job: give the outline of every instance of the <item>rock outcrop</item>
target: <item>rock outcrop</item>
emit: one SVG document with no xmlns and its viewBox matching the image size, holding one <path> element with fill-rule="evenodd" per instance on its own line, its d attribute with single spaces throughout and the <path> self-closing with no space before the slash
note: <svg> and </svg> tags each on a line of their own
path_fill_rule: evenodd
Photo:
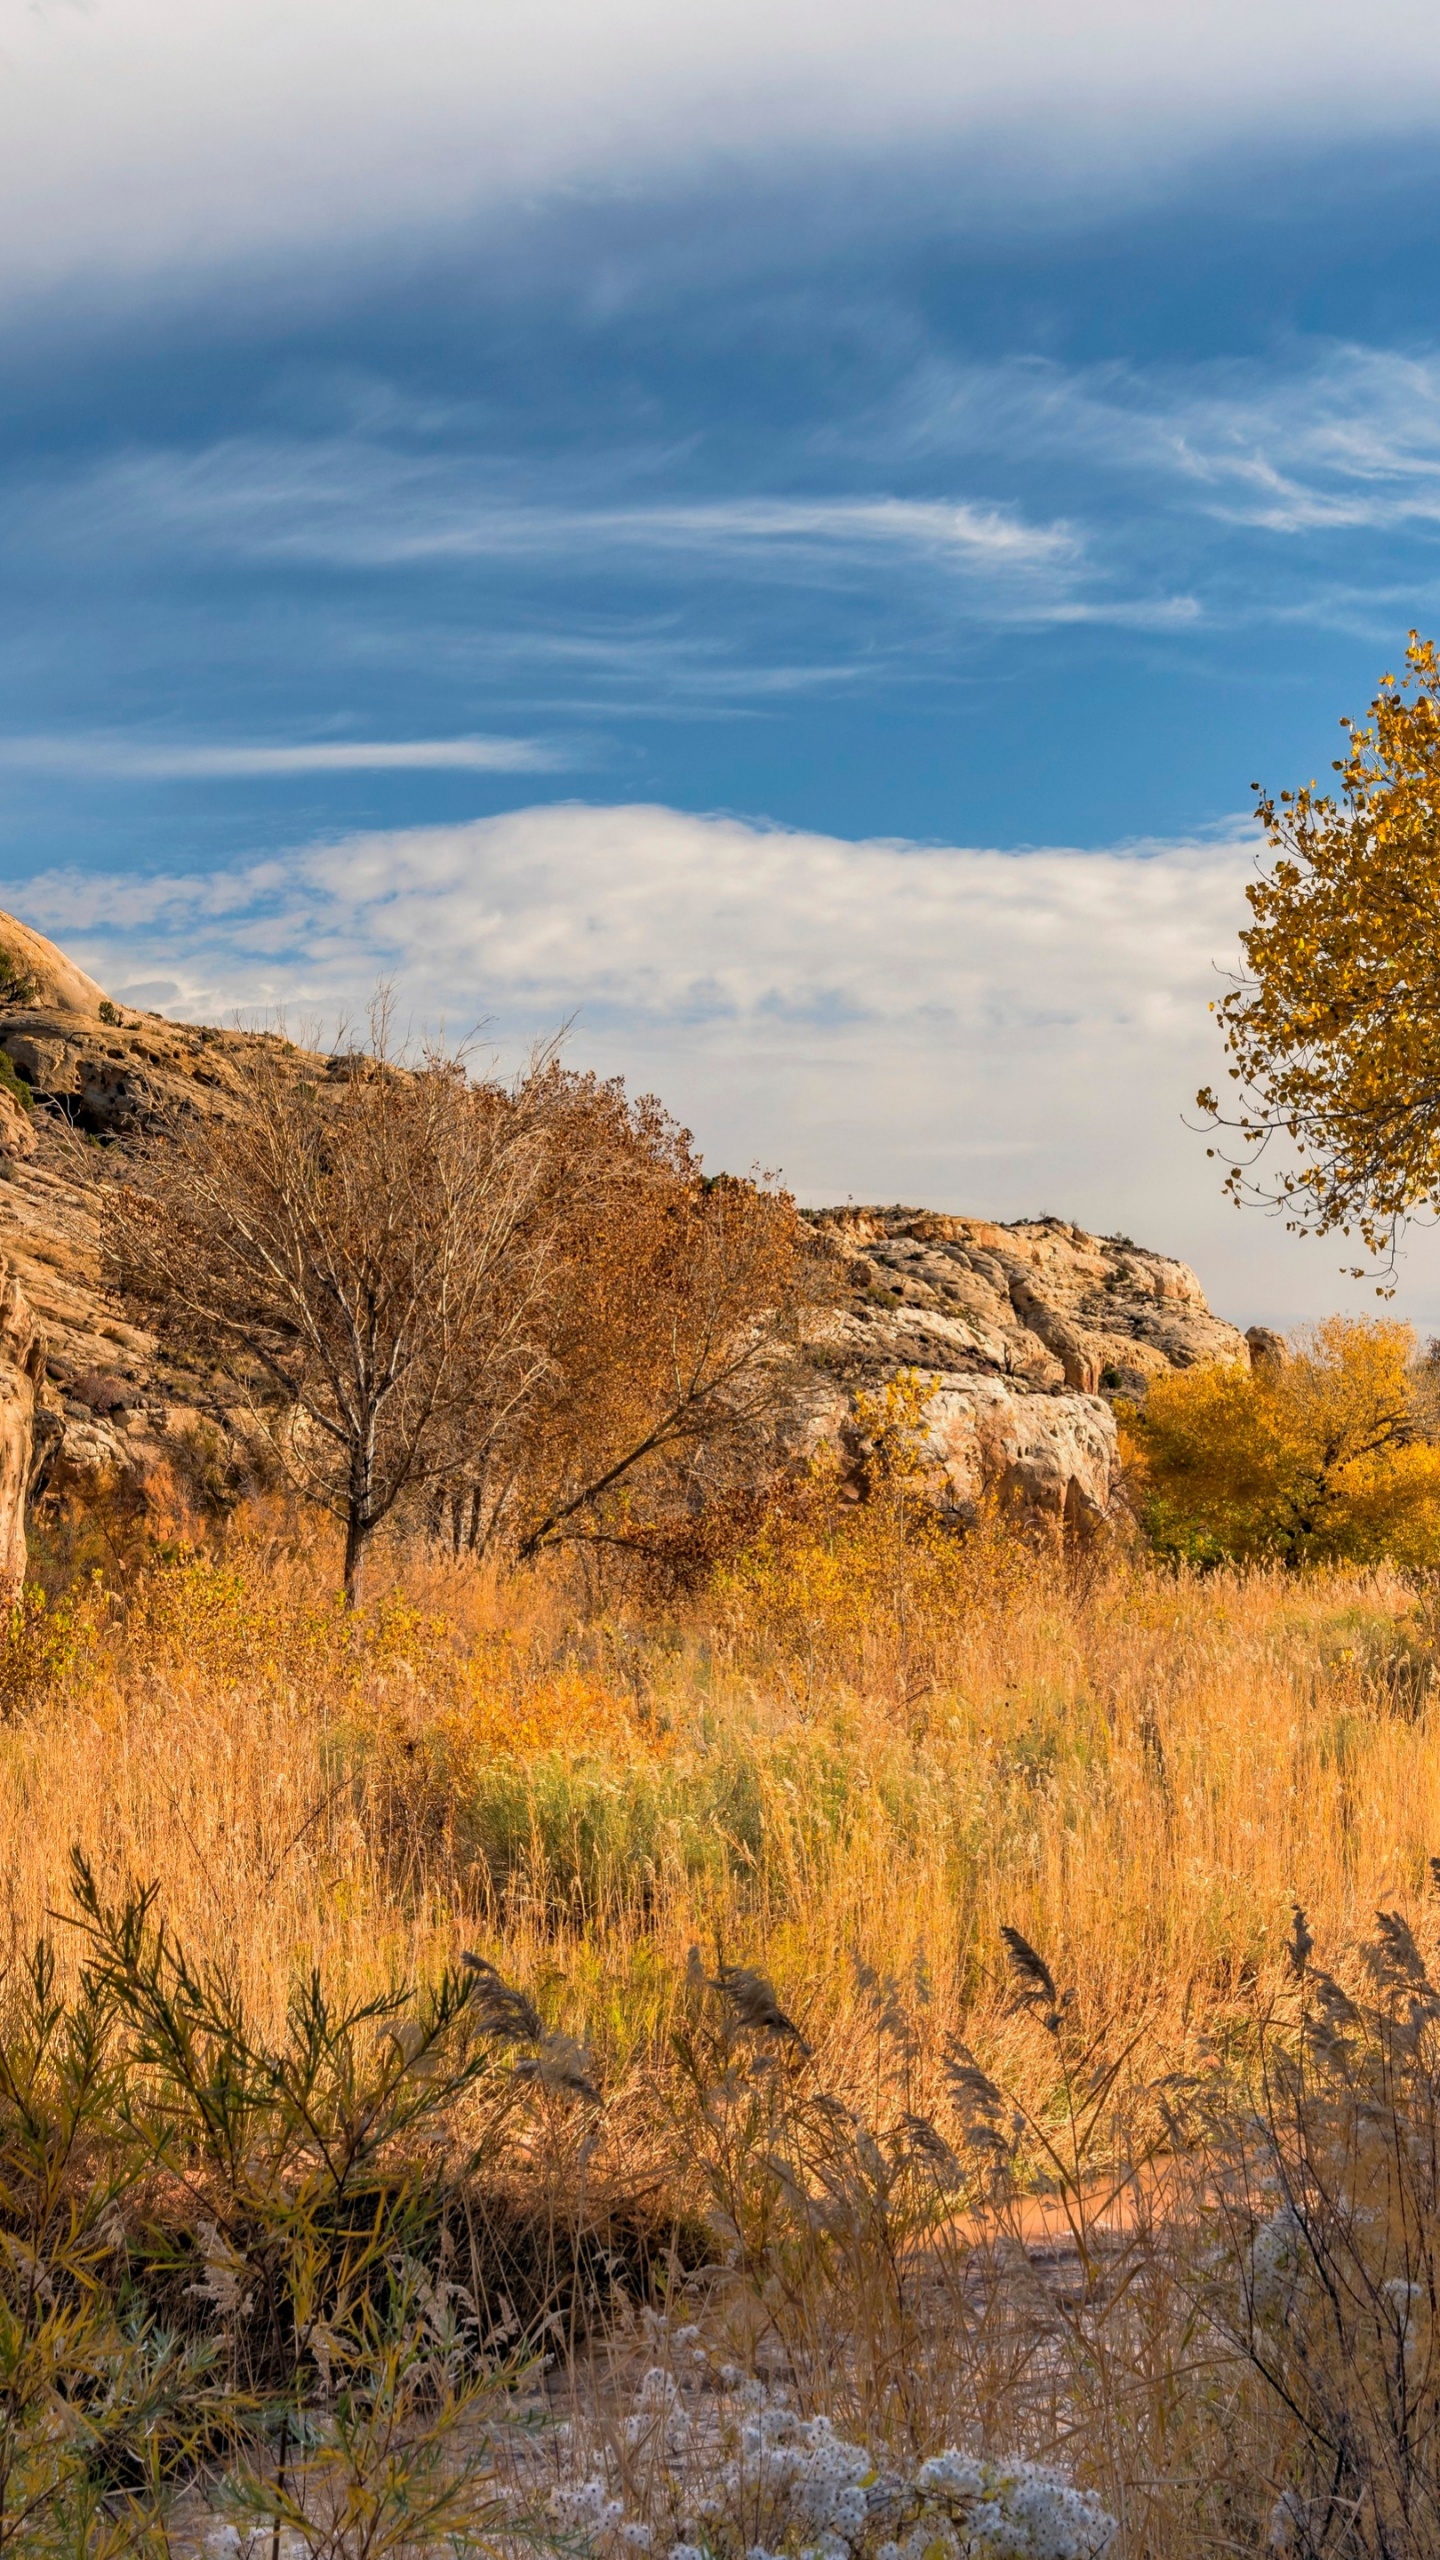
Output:
<svg viewBox="0 0 1440 2560">
<path fill-rule="evenodd" d="M 0 912 L 0 1002 L 7 1004 L 30 1004 L 81 1014 L 97 1014 L 106 1001 L 103 990 L 53 943 L 17 919 Z"/>
<path fill-rule="evenodd" d="M 815 1213 L 815 1232 L 838 1264 L 839 1302 L 818 1328 L 811 1348 L 818 1374 L 813 1435 L 853 1446 L 855 1397 L 907 1369 L 919 1371 L 931 1389 L 925 1407 L 926 1457 L 941 1479 L 942 1499 L 967 1512 L 987 1490 L 1030 1513 L 1072 1525 L 1104 1516 L 1114 1499 L 1118 1445 L 1111 1396 L 1142 1396 L 1151 1377 L 1201 1361 L 1250 1358 L 1245 1336 L 1212 1314 L 1190 1268 L 1121 1237 L 1100 1238 L 1055 1217 L 1006 1225 L 921 1210 L 848 1207 Z"/>
<path fill-rule="evenodd" d="M 835 1342 L 860 1372 L 911 1365 L 1008 1377 L 1028 1391 L 1142 1394 L 1150 1376 L 1205 1360 L 1247 1358 L 1246 1340 L 1238 1329 L 1211 1314 L 1197 1277 L 1186 1265 L 1118 1236 L 1098 1237 L 1053 1216 L 1009 1225 L 919 1210 L 846 1208 L 815 1213 L 815 1231 L 841 1260 L 845 1294 Z"/>
<path fill-rule="evenodd" d="M 1115 1497 L 1116 1433 L 1110 1398 L 1143 1395 L 1151 1377 L 1199 1361 L 1271 1356 L 1269 1338 L 1245 1337 L 1210 1313 L 1196 1276 L 1183 1264 L 1119 1237 L 1096 1237 L 1055 1217 L 1004 1224 L 916 1209 L 848 1207 L 813 1213 L 835 1285 L 809 1339 L 810 1384 L 800 1446 L 830 1440 L 863 1473 L 865 1453 L 855 1397 L 910 1369 L 927 1381 L 925 1462 L 938 1500 L 964 1514 L 993 1490 L 1029 1513 L 1068 1524 L 1102 1517 Z M 101 1280 L 96 1196 L 83 1160 L 88 1145 L 129 1149 L 184 1115 L 234 1112 L 245 1067 L 261 1047 L 318 1076 L 345 1076 L 352 1061 L 307 1056 L 276 1035 L 186 1025 L 117 1005 L 45 937 L 0 914 L 0 1251 L 9 1267 L 15 1312 L 4 1466 L 34 1417 L 33 1487 L 53 1506 L 119 1487 L 139 1498 L 206 1446 L 209 1466 L 231 1429 L 221 1381 L 178 1368 L 108 1297 Z M 14 1550 L 0 1527 L 0 1571 L 13 1569 Z M 26 1349 L 31 1319 L 44 1345 Z"/>
</svg>

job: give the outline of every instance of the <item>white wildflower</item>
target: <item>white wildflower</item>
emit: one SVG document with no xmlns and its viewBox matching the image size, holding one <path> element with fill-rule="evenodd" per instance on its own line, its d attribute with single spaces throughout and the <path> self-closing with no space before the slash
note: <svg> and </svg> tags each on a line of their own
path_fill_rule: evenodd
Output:
<svg viewBox="0 0 1440 2560">
<path fill-rule="evenodd" d="M 921 2463 L 915 2479 L 915 2487 L 923 2493 L 936 2494 L 948 2493 L 961 2497 L 979 2496 L 984 2486 L 982 2467 L 975 2460 L 952 2449 Z"/>
<path fill-rule="evenodd" d="M 551 2494 L 551 2512 L 564 2527 L 593 2536 L 607 2533 L 624 2519 L 624 2502 L 610 2493 L 608 2484 L 603 2477 L 594 2476 L 567 2487 L 558 2488 Z"/>
<path fill-rule="evenodd" d="M 953 2526 L 955 2551 L 987 2560 L 1097 2560 L 1115 2535 L 1116 2524 L 1091 2493 L 1078 2490 L 1061 2474 L 1027 2460 L 972 2457 L 953 2448 L 919 2466 L 914 2483 L 929 2510 L 938 2512 Z M 914 2545 L 917 2560 L 930 2546 L 924 2512 L 902 2548 L 902 2560 Z"/>
<path fill-rule="evenodd" d="M 670 2373 L 657 2365 L 644 2374 L 633 2410 L 623 2425 L 626 2441 L 633 2448 L 645 2445 L 674 2457 L 685 2450 L 690 2441 L 692 2427 L 677 2384 Z"/>
<path fill-rule="evenodd" d="M 677 2539 L 666 2560 L 703 2560 L 744 2547 L 749 2560 L 988 2560 L 1102 2560 L 1117 2529 L 1097 2499 L 1054 2470 L 1018 2457 L 999 2459 L 950 2448 L 916 2465 L 883 2470 L 870 2449 L 839 2434 L 828 2416 L 800 2417 L 784 2390 L 740 2381 L 715 2411 L 691 2419 L 672 2373 L 658 2363 L 644 2374 L 625 2421 L 628 2439 L 651 2459 L 649 2495 L 663 2498 Z M 612 2560 L 654 2549 L 650 2528 L 632 2518 L 598 2463 L 593 2475 L 552 2496 L 552 2512 Z M 701 2480 L 692 2480 L 697 2448 L 705 2455 Z M 210 2560 L 249 2560 L 227 2550 Z M 743 2545 L 741 2523 L 755 2539 Z"/>
</svg>

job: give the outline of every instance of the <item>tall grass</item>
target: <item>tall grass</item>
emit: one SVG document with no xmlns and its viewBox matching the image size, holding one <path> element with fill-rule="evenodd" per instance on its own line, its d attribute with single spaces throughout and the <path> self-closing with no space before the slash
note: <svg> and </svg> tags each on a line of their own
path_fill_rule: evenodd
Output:
<svg viewBox="0 0 1440 2560">
<path fill-rule="evenodd" d="M 1015 1925 L 1109 2010 L 1149 2021 L 1167 2048 L 1214 2029 L 1278 1977 L 1295 1900 L 1329 1944 L 1357 1935 L 1378 1903 L 1414 1897 L 1440 1844 L 1440 1691 L 1431 1682 L 1436 1595 L 1392 1571 L 1186 1575 L 1113 1553 L 1073 1563 L 986 1533 L 961 1546 L 881 1508 L 867 1515 L 779 1528 L 699 1599 L 661 1610 L 597 1606 L 564 1580 L 410 1562 L 364 1612 L 349 1616 L 330 1595 L 326 1557 L 246 1548 L 154 1565 L 117 1595 L 96 1585 L 16 1620 L 0 1675 L 10 1712 L 0 1728 L 0 1937 L 25 1947 L 59 1903 L 77 1844 L 109 1885 L 158 1878 L 171 1921 L 197 1954 L 223 1953 L 256 2017 L 278 2020 L 295 1968 L 318 1964 L 349 1996 L 437 1967 L 472 1942 L 545 1994 L 616 2082 L 664 2044 L 690 1950 L 763 1963 L 810 2038 L 842 2065 L 860 1962 L 896 1974 L 924 1967 L 937 2020 L 1029 2070 L 1032 2047 L 1008 2019 L 1000 1930 Z"/>
<path fill-rule="evenodd" d="M 1089 2552 L 1092 2510 L 1039 2477 L 976 2472 L 972 2457 L 1018 2449 L 1061 2463 L 1118 2519 L 1128 2555 L 1256 2549 L 1272 2531 L 1301 2551 L 1420 2553 L 1434 2518 L 1429 2314 L 1407 2308 L 1430 2279 L 1431 2180 L 1406 2166 L 1440 2104 L 1430 1858 L 1440 1850 L 1440 1713 L 1433 1590 L 1394 1571 L 1178 1574 L 1118 1548 L 1068 1558 L 985 1527 L 960 1543 L 913 1516 L 899 1482 L 858 1513 L 820 1502 L 773 1525 L 699 1595 L 662 1605 L 607 1599 L 556 1563 L 517 1578 L 398 1553 L 363 1611 L 340 1607 L 328 1551 L 240 1536 L 17 1611 L 0 1655 L 0 1930 L 23 2025 L 27 1951 L 49 1936 L 46 1999 L 100 2019 L 113 2055 L 96 2155 L 124 2161 L 153 2223 L 157 2175 L 224 2319 L 204 2353 L 233 2354 L 207 2216 L 248 2263 L 268 2240 L 292 2363 L 281 2448 L 227 2401 L 247 2512 L 341 2560 L 397 2424 L 445 2509 L 446 2454 L 427 2434 L 451 2205 L 468 2232 L 469 2311 L 444 2314 L 457 2366 L 522 2342 L 513 2297 L 531 2251 L 533 2313 L 560 2269 L 569 2347 L 607 2301 L 612 2323 L 551 2446 L 564 2533 L 610 2555 L 701 2537 L 713 2554 L 807 2549 L 805 2516 L 883 2468 L 849 2560 L 878 2560 L 888 2525 L 957 2556 L 989 2495 L 1049 2518 L 1018 2551 Z M 378 2090 L 401 2110 L 388 2177 L 425 2243 L 375 2227 L 376 2303 L 311 2245 L 306 2023 L 321 1987 L 338 2036 L 325 2102 L 368 2129 Z M 485 2042 L 484 2104 L 439 2089 L 397 1986 L 478 1984 L 455 2029 Z M 210 2058 L 262 2110 L 275 2160 L 245 2137 L 224 2180 L 210 2165 Z M 306 2342 L 328 2283 L 319 2337 L 340 2336 L 365 2383 L 349 2453 L 339 2400 L 294 2470 L 331 2381 Z M 1401 2199 L 1366 2221 L 1347 2162 L 1363 2139 L 1375 2196 L 1391 2135 Z M 661 2310 L 641 2297 L 670 2213 L 689 2218 Z M 31 2330 L 0 2300 L 24 2375 L 51 2350 L 32 2284 Z M 1386 1924 L 1368 1995 L 1347 1949 L 1380 1908 L 1411 1915 Z M 115 2247 L 108 2205 L 67 2172 L 98 2263 Z M 144 2428 L 160 2341 L 126 2387 L 124 2426 Z M 410 2073 L 434 2101 L 431 2153 L 406 2131 Z M 629 2273 L 593 2234 L 628 2197 Z M 405 2523 L 405 2456 L 391 2508 L 395 2552 L 426 2540 Z M 1302 2391 L 1289 2355 L 1297 2304 L 1311 2324 Z M 134 2090 L 155 2081 L 165 2135 L 145 2133 Z M 734 2475 L 733 2513 L 696 2504 L 707 2480 Z M 122 2305 L 91 2358 L 128 2356 Z M 116 1917 L 156 1887 L 133 1947 Z M 524 2460 L 503 2497 L 537 2512 Z M 532 2208 L 551 2217 L 539 2256 L 521 2226 Z M 1359 2308 L 1325 2324 L 1337 2283 Z M 1312 1944 L 1342 1980 L 1305 1970 Z"/>
</svg>

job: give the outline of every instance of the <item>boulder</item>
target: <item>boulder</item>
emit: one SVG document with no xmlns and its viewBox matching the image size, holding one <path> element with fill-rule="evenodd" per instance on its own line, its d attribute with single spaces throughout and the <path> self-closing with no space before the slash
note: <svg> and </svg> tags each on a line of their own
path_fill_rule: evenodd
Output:
<svg viewBox="0 0 1440 2560">
<path fill-rule="evenodd" d="M 816 1241 L 832 1255 L 840 1275 L 831 1347 L 855 1374 L 890 1374 L 903 1365 L 1010 1377 L 1032 1389 L 1065 1388 L 1083 1393 L 1142 1395 L 1149 1377 L 1202 1361 L 1248 1358 L 1244 1335 L 1210 1312 L 1197 1276 L 1186 1265 L 1121 1236 L 1099 1237 L 1057 1218 L 998 1223 L 920 1210 L 845 1207 L 813 1213 Z"/>
<path fill-rule="evenodd" d="M 122 1016 L 111 1006 L 109 1019 L 7 999 L 0 982 L 0 1046 L 15 1076 L 35 1101 L 50 1104 L 75 1130 L 106 1140 L 139 1137 L 181 1117 L 234 1111 L 237 1086 L 236 1060 L 274 1035 L 214 1032 L 164 1023 L 151 1016 Z"/>
</svg>

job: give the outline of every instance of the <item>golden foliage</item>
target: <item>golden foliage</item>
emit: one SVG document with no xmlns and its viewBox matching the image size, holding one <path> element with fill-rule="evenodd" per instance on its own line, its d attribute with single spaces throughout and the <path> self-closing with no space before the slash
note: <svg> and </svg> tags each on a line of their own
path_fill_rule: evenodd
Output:
<svg viewBox="0 0 1440 2560">
<path fill-rule="evenodd" d="M 1284 1359 L 1215 1364 L 1172 1373 L 1154 1380 L 1143 1407 L 1120 1407 L 1130 1479 L 1141 1518 L 1158 1549 L 1199 1562 L 1274 1556 L 1292 1565 L 1344 1559 L 1368 1563 L 1387 1556 L 1417 1567 L 1440 1559 L 1440 1449 L 1417 1436 L 1413 1331 L 1401 1322 L 1333 1318 L 1301 1334 Z"/>
<path fill-rule="evenodd" d="M 551 1066 L 535 1081 L 527 1099 L 545 1146 L 533 1218 L 545 1237 L 530 1330 L 541 1354 L 534 1381 L 505 1426 L 464 1453 L 458 1478 L 469 1490 L 468 1518 L 488 1535 L 509 1529 L 524 1556 L 577 1535 L 642 1545 L 766 1472 L 765 1436 L 786 1387 L 788 1319 L 805 1287 L 805 1233 L 790 1196 L 769 1181 L 704 1176 L 691 1136 L 651 1096 L 629 1097 L 621 1084 Z"/>
<path fill-rule="evenodd" d="M 1403 678 L 1384 676 L 1366 727 L 1350 724 L 1337 795 L 1319 793 L 1313 785 L 1259 798 L 1258 813 L 1275 859 L 1246 893 L 1255 921 L 1241 937 L 1249 975 L 1216 1005 L 1237 1087 L 1238 1115 L 1221 1115 L 1214 1090 L 1203 1089 L 1198 1103 L 1237 1131 L 1250 1152 L 1225 1178 L 1232 1197 L 1260 1196 L 1283 1205 L 1292 1232 L 1359 1234 L 1370 1254 L 1392 1255 L 1399 1230 L 1415 1211 L 1440 1199 L 1440 664 L 1434 645 L 1411 632 Z M 1277 1135 L 1292 1141 L 1302 1160 L 1263 1191 L 1249 1180 L 1254 1160 Z"/>
</svg>

